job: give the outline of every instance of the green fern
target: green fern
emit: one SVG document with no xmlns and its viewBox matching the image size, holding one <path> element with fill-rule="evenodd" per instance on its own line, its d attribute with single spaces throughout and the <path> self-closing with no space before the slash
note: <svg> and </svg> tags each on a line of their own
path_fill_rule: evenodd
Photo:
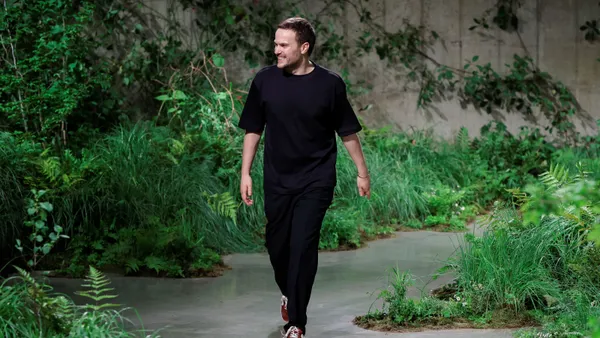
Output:
<svg viewBox="0 0 600 338">
<path fill-rule="evenodd" d="M 582 206 L 578 207 L 572 206 L 568 206 L 563 209 L 562 216 L 579 226 L 580 231 L 583 231 L 591 229 L 591 225 L 595 223 L 596 216 L 589 206 Z"/>
<path fill-rule="evenodd" d="M 229 217 L 237 226 L 237 205 L 234 199 L 229 192 L 225 192 L 220 194 L 214 194 L 210 195 L 206 192 L 203 194 L 207 199 L 208 204 L 212 211 L 224 217 Z"/>
<path fill-rule="evenodd" d="M 515 203 L 516 204 L 520 206 L 526 205 L 529 200 L 529 199 L 528 195 L 519 188 L 514 188 L 510 189 L 506 189 L 507 192 L 511 193 Z"/>
<path fill-rule="evenodd" d="M 84 180 L 84 176 L 87 171 L 91 169 L 94 159 L 87 151 L 82 151 L 82 160 L 75 157 L 70 150 L 65 150 L 62 157 L 54 156 L 48 156 L 50 148 L 41 153 L 40 159 L 35 161 L 46 181 L 52 185 L 53 189 L 60 190 L 68 190 Z"/>
<path fill-rule="evenodd" d="M 569 170 L 565 166 L 561 164 L 551 164 L 549 170 L 545 172 L 540 175 L 540 181 L 546 186 L 548 190 L 554 191 L 560 188 L 573 182 L 570 176 Z"/>
<path fill-rule="evenodd" d="M 38 286 L 38 284 L 34 278 L 33 278 L 29 272 L 17 266 L 14 266 L 14 267 L 17 271 L 19 275 L 24 282 L 29 285 Z"/>
<path fill-rule="evenodd" d="M 464 127 L 461 127 L 456 137 L 456 144 L 460 150 L 467 150 L 469 147 L 470 141 L 468 131 L 468 129 Z"/>
<path fill-rule="evenodd" d="M 587 169 L 581 161 L 578 161 L 576 165 L 577 173 L 575 176 L 573 181 L 576 182 L 583 181 L 581 180 L 586 180 L 588 177 L 592 172 L 585 170 Z"/>
<path fill-rule="evenodd" d="M 508 202 L 495 202 L 493 208 L 489 214 L 480 216 L 478 222 L 481 226 L 485 227 L 489 227 L 491 229 L 506 229 L 516 227 L 518 227 L 522 225 L 520 221 L 518 211 Z"/>
<path fill-rule="evenodd" d="M 61 175 L 61 164 L 59 158 L 54 156 L 52 157 L 44 158 L 45 152 L 41 154 L 41 158 L 38 162 L 41 171 L 45 178 L 52 184 L 56 184 L 59 179 Z"/>
<path fill-rule="evenodd" d="M 109 303 L 103 304 L 99 304 L 99 302 L 107 299 L 112 299 L 117 297 L 117 295 L 107 294 L 115 289 L 106 287 L 110 282 L 106 276 L 103 273 L 91 266 L 89 268 L 89 273 L 85 281 L 90 284 L 84 284 L 81 286 L 90 288 L 90 290 L 76 292 L 78 295 L 89 298 L 96 302 L 96 304 L 87 304 L 83 307 L 96 311 L 111 307 L 117 307 L 121 305 Z"/>
<path fill-rule="evenodd" d="M 144 264 L 136 258 L 134 257 L 130 257 L 126 262 L 125 272 L 128 273 L 134 272 L 138 272 L 140 268 L 140 265 Z"/>
<path fill-rule="evenodd" d="M 157 274 L 161 272 L 162 271 L 168 271 L 170 266 L 172 265 L 170 262 L 159 257 L 153 256 L 149 256 L 145 258 L 144 263 L 146 267 L 152 270 L 156 271 Z"/>
<path fill-rule="evenodd" d="M 576 165 L 577 172 L 575 175 L 571 175 L 570 171 L 564 165 L 560 164 L 551 164 L 549 170 L 545 172 L 540 175 L 540 181 L 551 191 L 555 191 L 561 188 L 569 185 L 575 183 L 586 180 L 591 172 L 587 171 L 583 163 L 579 161 Z"/>
<path fill-rule="evenodd" d="M 550 166 L 549 170 L 540 175 L 540 179 L 551 193 L 559 198 L 564 198 L 562 195 L 569 192 L 562 192 L 558 189 L 564 188 L 587 179 L 591 172 L 587 171 L 582 162 L 578 162 L 576 165 L 577 173 L 573 176 L 564 165 L 559 164 Z M 563 205 L 562 207 L 561 216 L 579 226 L 581 231 L 589 230 L 591 225 L 595 223 L 596 215 L 589 205 L 573 206 L 575 205 Z"/>
<path fill-rule="evenodd" d="M 27 287 L 27 292 L 31 302 L 31 309 L 39 321 L 39 325 L 43 326 L 51 326 L 56 330 L 63 332 L 68 331 L 74 315 L 74 309 L 72 301 L 62 295 L 51 295 L 52 288 L 48 285 L 44 283 L 40 283 L 33 278 L 29 272 L 19 267 L 15 266 L 15 268 Z"/>
</svg>

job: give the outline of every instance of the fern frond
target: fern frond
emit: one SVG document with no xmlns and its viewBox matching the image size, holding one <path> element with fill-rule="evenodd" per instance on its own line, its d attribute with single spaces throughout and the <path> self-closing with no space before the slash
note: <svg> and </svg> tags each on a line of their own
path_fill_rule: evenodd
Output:
<svg viewBox="0 0 600 338">
<path fill-rule="evenodd" d="M 468 129 L 465 127 L 461 127 L 457 135 L 455 140 L 456 144 L 461 150 L 465 150 L 469 148 L 470 138 L 469 140 Z"/>
<path fill-rule="evenodd" d="M 580 227 L 584 225 L 582 220 L 576 212 L 578 210 L 573 206 L 568 206 L 563 209 L 563 211 L 562 216 L 566 219 L 570 221 L 579 225 Z"/>
<path fill-rule="evenodd" d="M 596 216 L 592 209 L 588 206 L 582 206 L 578 207 L 574 206 L 570 206 L 564 208 L 562 216 L 576 224 L 583 230 L 587 230 L 591 228 L 594 223 L 595 225 Z"/>
<path fill-rule="evenodd" d="M 478 217 L 477 225 L 478 224 L 483 227 L 489 227 L 493 224 L 495 220 L 494 214 L 493 212 L 489 212 L 491 213 L 481 215 L 481 216 Z"/>
<path fill-rule="evenodd" d="M 581 214 L 581 218 L 585 225 L 586 224 L 585 228 L 590 229 L 595 222 L 596 220 L 596 215 L 592 209 L 588 206 L 582 206 L 581 208 L 580 206 Z"/>
<path fill-rule="evenodd" d="M 520 226 L 521 222 L 517 210 L 508 202 L 496 202 L 492 210 L 488 215 L 480 216 L 478 219 L 478 223 L 483 226 L 488 227 L 492 229 L 505 228 Z"/>
<path fill-rule="evenodd" d="M 37 285 L 37 283 L 35 279 L 33 278 L 29 272 L 17 266 L 14 266 L 14 267 L 17 271 L 19 275 L 24 282 L 29 285 Z"/>
<path fill-rule="evenodd" d="M 153 256 L 148 256 L 144 261 L 145 265 L 150 269 L 155 270 L 157 274 L 162 271 L 167 271 L 169 268 L 171 264 L 167 261 L 159 257 Z"/>
<path fill-rule="evenodd" d="M 586 170 L 586 168 L 584 164 L 580 161 L 576 163 L 577 173 L 574 177 L 573 180 L 575 182 L 579 182 L 588 178 L 589 174 L 593 173 L 591 172 Z"/>
<path fill-rule="evenodd" d="M 61 176 L 61 166 L 60 161 L 58 157 L 48 157 L 50 158 L 41 159 L 39 162 L 40 169 L 42 173 L 49 182 L 55 184 Z"/>
<path fill-rule="evenodd" d="M 565 185 L 571 183 L 569 171 L 564 165 L 560 164 L 551 164 L 549 170 L 545 172 L 540 175 L 540 181 L 546 186 L 548 190 L 556 190 Z"/>
<path fill-rule="evenodd" d="M 230 218 L 237 225 L 237 204 L 234 199 L 229 192 L 225 192 L 220 194 L 215 194 L 209 195 L 208 193 L 204 193 L 204 195 L 207 199 L 208 204 L 211 209 L 214 212 L 224 217 Z"/>
<path fill-rule="evenodd" d="M 517 205 L 522 205 L 526 204 L 529 200 L 529 196 L 524 192 L 522 192 L 520 188 L 514 188 L 510 189 L 506 189 L 507 192 L 511 193 L 511 194 L 515 200 Z"/>
<path fill-rule="evenodd" d="M 107 293 L 115 289 L 105 287 L 111 282 L 102 272 L 91 266 L 89 268 L 89 273 L 85 281 L 89 283 L 81 286 L 90 288 L 90 290 L 76 292 L 78 295 L 89 298 L 95 301 L 96 304 L 86 304 L 85 307 L 95 311 L 110 307 L 117 307 L 121 305 L 108 303 L 104 304 L 98 304 L 101 301 L 108 299 L 116 298 L 118 296 Z"/>
</svg>

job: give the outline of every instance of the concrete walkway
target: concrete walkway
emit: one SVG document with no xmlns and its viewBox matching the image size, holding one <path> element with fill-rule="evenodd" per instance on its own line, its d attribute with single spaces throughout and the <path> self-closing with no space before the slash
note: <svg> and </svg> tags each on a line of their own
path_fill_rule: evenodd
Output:
<svg viewBox="0 0 600 338">
<path fill-rule="evenodd" d="M 114 288 L 121 295 L 114 301 L 137 309 L 146 328 L 160 329 L 162 337 L 192 337 L 231 338 L 235 337 L 262 338 L 279 338 L 279 326 L 283 324 L 279 314 L 280 295 L 274 282 L 268 258 L 264 253 L 227 256 L 226 261 L 233 268 L 222 277 L 201 279 L 166 279 L 110 277 Z M 371 304 L 380 309 L 380 303 L 373 304 L 380 289 L 387 287 L 387 270 L 396 266 L 403 270 L 409 270 L 422 280 L 418 286 L 423 286 L 456 248 L 463 235 L 431 232 L 398 233 L 392 238 L 369 243 L 368 247 L 355 251 L 321 253 L 319 269 L 309 309 L 308 338 L 337 337 L 511 337 L 510 331 L 484 330 L 435 331 L 403 334 L 374 332 L 361 329 L 352 324 L 353 317 L 367 313 Z M 81 281 L 63 279 L 51 279 L 57 291 L 73 294 Z M 447 282 L 448 277 L 428 284 L 427 289 L 434 288 Z M 410 296 L 417 296 L 419 291 L 414 288 Z"/>
</svg>

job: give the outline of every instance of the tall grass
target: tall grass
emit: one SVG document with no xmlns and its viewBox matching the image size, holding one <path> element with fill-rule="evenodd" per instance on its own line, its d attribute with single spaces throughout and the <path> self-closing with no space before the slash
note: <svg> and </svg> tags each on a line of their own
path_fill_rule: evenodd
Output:
<svg viewBox="0 0 600 338">
<path fill-rule="evenodd" d="M 95 148 L 94 152 L 99 159 L 99 166 L 104 170 L 90 182 L 99 205 L 114 210 L 113 216 L 124 224 L 138 224 L 142 226 L 152 226 L 157 222 L 163 225 L 179 223 L 185 236 L 193 241 L 203 236 L 205 243 L 225 251 L 243 251 L 255 248 L 255 239 L 247 227 L 243 228 L 210 210 L 204 194 L 220 194 L 227 189 L 223 184 L 214 178 L 211 159 L 198 159 L 185 147 L 193 145 L 182 144 L 180 149 L 176 149 L 180 141 L 174 135 L 164 134 L 166 130 L 159 128 L 143 128 L 140 124 L 131 129 L 122 129 Z"/>
<path fill-rule="evenodd" d="M 186 265 L 200 266 L 207 271 L 218 258 L 212 258 L 212 252 L 219 254 L 234 252 L 259 250 L 260 246 L 260 227 L 264 225 L 257 211 L 253 214 L 232 215 L 233 220 L 217 212 L 216 207 L 228 205 L 227 209 L 239 210 L 232 194 L 234 190 L 215 177 L 215 159 L 196 150 L 204 146 L 201 140 L 189 139 L 169 129 L 141 123 L 128 127 L 121 127 L 88 150 L 94 159 L 90 176 L 77 190 L 65 195 L 58 205 L 55 220 L 66 225 L 69 232 L 79 243 L 92 240 L 102 247 L 100 261 L 90 261 L 86 258 L 95 251 L 88 247 L 72 247 L 78 259 L 83 259 L 79 266 L 114 264 L 128 267 L 129 271 L 137 271 L 142 266 L 154 270 L 169 270 L 171 266 L 170 275 L 188 275 Z"/>
<path fill-rule="evenodd" d="M 478 307 L 481 314 L 490 310 L 507 307 L 517 312 L 533 308 L 542 308 L 548 305 L 549 299 L 561 300 L 564 295 L 563 291 L 565 286 L 571 286 L 569 282 L 573 276 L 572 263 L 583 261 L 587 255 L 587 250 L 580 245 L 584 237 L 578 230 L 578 225 L 561 218 L 548 218 L 541 226 L 517 232 L 509 229 L 499 229 L 487 231 L 481 238 L 470 238 L 470 242 L 465 242 L 459 248 L 454 269 L 457 275 L 458 287 L 473 293 L 473 305 Z M 478 285 L 484 286 L 477 290 Z"/>
<path fill-rule="evenodd" d="M 424 193 L 438 186 L 449 186 L 457 189 L 462 186 L 468 186 L 474 182 L 474 174 L 469 175 L 473 170 L 466 169 L 471 165 L 463 152 L 458 150 L 452 142 L 439 140 L 424 132 L 416 132 L 412 134 L 402 133 L 372 132 L 367 132 L 363 146 L 371 176 L 372 188 L 372 199 L 368 202 L 361 200 L 352 200 L 352 204 L 356 207 L 370 220 L 376 223 L 387 225 L 404 225 L 414 219 L 423 220 L 430 213 Z M 337 191 L 340 197 L 349 198 L 356 195 L 356 168 L 340 141 L 338 165 L 339 183 Z"/>
</svg>

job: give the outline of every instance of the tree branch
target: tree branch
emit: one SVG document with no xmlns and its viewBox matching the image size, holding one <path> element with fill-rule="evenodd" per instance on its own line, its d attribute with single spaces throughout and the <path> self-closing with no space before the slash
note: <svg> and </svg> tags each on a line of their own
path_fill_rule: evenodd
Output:
<svg viewBox="0 0 600 338">
<path fill-rule="evenodd" d="M 7 31 L 8 31 L 11 50 L 12 59 L 15 70 L 16 76 L 23 80 L 23 75 L 19 72 L 17 62 L 15 47 L 12 41 L 12 34 L 9 28 L 7 26 Z M 27 120 L 25 114 L 25 109 L 23 103 L 22 93 L 20 88 L 18 88 L 17 93 L 21 110 L 22 121 L 23 123 L 24 129 L 27 134 L 28 129 Z M 3 1 L 5 11 L 8 12 L 7 4 L 6 0 Z"/>
</svg>

